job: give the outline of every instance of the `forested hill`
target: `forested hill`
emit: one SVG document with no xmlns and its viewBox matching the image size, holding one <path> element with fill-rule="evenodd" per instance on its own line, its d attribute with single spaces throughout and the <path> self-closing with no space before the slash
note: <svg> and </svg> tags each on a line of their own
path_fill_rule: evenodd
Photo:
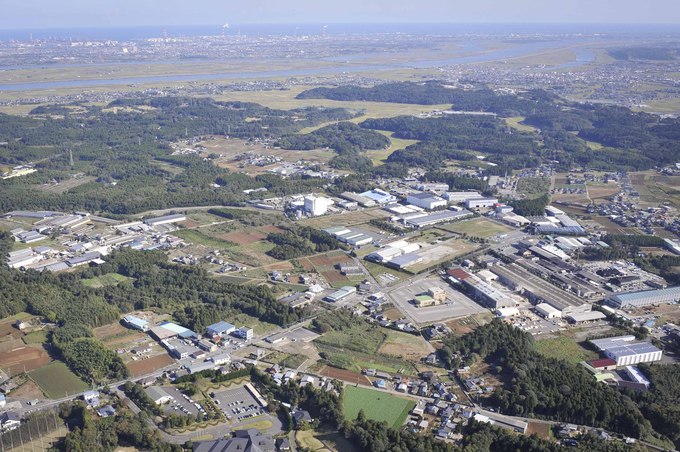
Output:
<svg viewBox="0 0 680 452">
<path fill-rule="evenodd" d="M 347 86 L 332 88 L 316 88 L 299 93 L 298 98 L 303 99 L 319 98 L 348 101 L 374 101 L 428 105 L 452 104 L 453 110 L 496 113 L 500 118 L 523 117 L 523 123 L 538 128 L 535 133 L 523 132 L 536 143 L 533 150 L 525 146 L 520 153 L 532 152 L 527 157 L 491 159 L 496 163 L 506 161 L 511 168 L 520 168 L 546 160 L 558 160 L 566 168 L 573 164 L 606 170 L 639 170 L 675 162 L 680 154 L 680 119 L 664 118 L 619 107 L 573 103 L 541 90 L 532 90 L 515 94 L 500 93 L 485 87 L 470 89 L 451 88 L 439 82 L 432 81 L 423 83 L 403 82 L 388 83 L 369 87 Z M 450 132 L 451 125 L 455 122 L 455 134 L 460 134 L 462 127 L 465 134 L 448 146 L 435 139 L 406 149 L 419 155 L 419 159 L 399 158 L 399 164 L 422 164 L 422 159 L 429 159 L 426 153 L 435 152 L 446 158 L 465 158 L 460 154 L 450 154 L 451 149 L 466 149 L 470 135 L 496 144 L 498 137 L 493 134 L 498 128 L 489 117 L 470 125 L 474 120 L 458 115 L 453 118 L 430 118 L 436 125 L 418 124 L 419 128 L 436 129 L 445 134 Z M 391 119 L 400 123 L 384 129 L 397 131 L 399 137 L 430 132 L 415 131 L 403 123 L 409 118 Z M 476 146 L 467 149 L 478 152 L 490 151 L 492 155 L 513 153 L 512 149 L 505 151 L 489 150 Z M 588 145 L 589 140 L 605 147 L 594 153 Z M 361 125 L 368 128 L 379 128 L 373 121 Z M 516 147 L 514 138 L 507 137 L 510 146 Z M 520 133 L 507 129 L 506 135 Z"/>
<path fill-rule="evenodd" d="M 637 404 L 628 396 L 609 386 L 596 382 L 584 368 L 561 360 L 544 357 L 535 350 L 531 335 L 497 319 L 462 337 L 450 336 L 444 339 L 444 346 L 440 352 L 444 362 L 452 369 L 457 369 L 460 365 L 482 360 L 495 365 L 491 370 L 503 383 L 488 400 L 507 414 L 541 418 L 603 428 L 632 437 L 668 441 L 660 435 L 659 431 L 677 441 L 677 435 L 668 435 L 669 428 L 661 429 L 652 414 L 659 416 L 647 406 L 641 411 L 641 404 Z M 644 400 L 649 404 L 651 397 Z M 659 428 L 656 432 L 652 426 Z"/>
<path fill-rule="evenodd" d="M 78 105 L 36 107 L 27 118 L 0 114 L 0 165 L 15 165 L 35 162 L 38 172 L 25 177 L 0 180 L 0 212 L 19 209 L 78 210 L 126 214 L 171 207 L 201 205 L 234 204 L 245 200 L 241 190 L 265 186 L 276 191 L 277 182 L 267 178 L 259 180 L 240 174 L 235 174 L 193 156 L 173 155 L 169 143 L 187 137 L 215 134 L 244 139 L 275 139 L 309 126 L 350 119 L 353 115 L 343 109 L 323 108 L 308 108 L 289 110 L 274 110 L 250 103 L 232 102 L 217 102 L 211 99 L 163 97 L 159 98 L 118 100 L 106 106 Z M 54 181 L 63 182 L 72 178 L 75 173 L 92 180 L 62 194 L 42 188 Z M 73 153 L 73 166 L 70 161 L 69 150 Z M 173 172 L 167 168 L 180 169 Z"/>
</svg>

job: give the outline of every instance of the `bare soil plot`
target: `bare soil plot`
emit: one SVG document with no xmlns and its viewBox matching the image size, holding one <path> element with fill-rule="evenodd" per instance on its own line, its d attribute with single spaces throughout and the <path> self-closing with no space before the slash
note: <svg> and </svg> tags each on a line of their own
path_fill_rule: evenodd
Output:
<svg viewBox="0 0 680 452">
<path fill-rule="evenodd" d="M 316 268 L 323 267 L 332 267 L 339 264 L 343 263 L 352 262 L 351 258 L 346 255 L 342 253 L 333 253 L 335 254 L 328 253 L 330 254 L 320 255 L 307 258 Z"/>
<path fill-rule="evenodd" d="M 357 383 L 370 386 L 371 384 L 370 380 L 365 376 L 360 373 L 328 366 L 326 366 L 320 370 L 319 374 L 327 377 L 344 381 L 353 383 Z"/>
<path fill-rule="evenodd" d="M 256 231 L 236 231 L 220 235 L 219 238 L 231 242 L 235 243 L 239 245 L 248 245 L 265 239 L 268 236 L 264 233 Z"/>
<path fill-rule="evenodd" d="M 25 346 L 13 350 L 0 353 L 0 367 L 11 375 L 14 375 L 21 372 L 34 370 L 46 365 L 53 361 L 45 349 L 41 347 L 33 347 Z"/>
<path fill-rule="evenodd" d="M 282 229 L 276 226 L 272 225 L 269 225 L 265 226 L 259 227 L 259 230 L 264 232 L 267 233 L 280 233 L 284 232 Z"/>
<path fill-rule="evenodd" d="M 329 284 L 333 285 L 337 283 L 345 282 L 349 282 L 348 276 L 343 275 L 338 271 L 326 271 L 324 272 L 320 272 L 321 275 Z"/>
<path fill-rule="evenodd" d="M 40 399 L 44 397 L 42 389 L 31 379 L 26 379 L 25 383 L 21 384 L 18 388 L 12 391 L 12 397 L 19 399 L 25 399 L 29 400 L 36 399 Z"/>
<path fill-rule="evenodd" d="M 133 377 L 137 377 L 152 373 L 174 363 L 174 361 L 170 356 L 165 353 L 145 359 L 141 359 L 137 361 L 132 361 L 125 364 Z"/>
<path fill-rule="evenodd" d="M 201 223 L 198 222 L 191 219 L 186 219 L 186 220 L 179 223 L 189 229 L 199 227 L 197 226 L 201 226 Z"/>
<path fill-rule="evenodd" d="M 550 439 L 550 424 L 546 423 L 542 423 L 530 421 L 527 428 L 526 435 L 529 436 L 535 434 L 541 438 L 546 439 Z"/>
</svg>

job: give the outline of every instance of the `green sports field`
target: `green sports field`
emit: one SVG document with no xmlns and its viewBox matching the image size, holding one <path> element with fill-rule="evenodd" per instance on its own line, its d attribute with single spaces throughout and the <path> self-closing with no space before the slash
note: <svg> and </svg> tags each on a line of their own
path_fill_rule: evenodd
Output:
<svg viewBox="0 0 680 452">
<path fill-rule="evenodd" d="M 392 427 L 399 428 L 405 421 L 409 413 L 415 405 L 414 401 L 392 395 L 384 391 L 352 386 L 346 386 L 344 391 L 343 404 L 345 416 L 348 420 L 352 420 L 356 418 L 360 410 L 363 410 L 367 418 L 386 422 Z"/>
</svg>

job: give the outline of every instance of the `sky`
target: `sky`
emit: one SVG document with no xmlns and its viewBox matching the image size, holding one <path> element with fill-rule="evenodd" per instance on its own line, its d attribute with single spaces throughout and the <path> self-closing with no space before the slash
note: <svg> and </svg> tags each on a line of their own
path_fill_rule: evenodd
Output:
<svg viewBox="0 0 680 452">
<path fill-rule="evenodd" d="M 0 0 L 0 29 L 158 25 L 176 25 L 288 23 L 406 23 L 410 22 L 463 23 L 569 23 L 680 24 L 680 0 L 674 0 L 192 0 Z"/>
</svg>

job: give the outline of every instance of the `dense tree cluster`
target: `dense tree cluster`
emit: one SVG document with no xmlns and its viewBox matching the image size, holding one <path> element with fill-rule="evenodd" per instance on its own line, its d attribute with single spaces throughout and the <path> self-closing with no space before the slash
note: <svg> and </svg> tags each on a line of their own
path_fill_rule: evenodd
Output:
<svg viewBox="0 0 680 452">
<path fill-rule="evenodd" d="M 545 213 L 545 208 L 550 202 L 550 197 L 547 193 L 537 198 L 515 199 L 511 200 L 508 204 L 513 207 L 515 213 L 524 216 L 543 216 Z"/>
<path fill-rule="evenodd" d="M 58 443 L 56 449 L 68 452 L 89 452 L 93 451 L 112 452 L 121 448 L 129 447 L 156 452 L 181 452 L 185 450 L 179 445 L 164 443 L 158 431 L 150 428 L 148 419 L 144 413 L 135 416 L 126 410 L 116 415 L 102 419 L 98 419 L 92 410 L 87 410 L 82 401 L 67 405 L 62 405 L 60 415 L 68 425 L 70 430 L 62 441 Z"/>
<path fill-rule="evenodd" d="M 337 249 L 341 247 L 341 243 L 332 236 L 324 231 L 309 227 L 303 226 L 298 226 L 294 227 L 290 227 L 281 233 L 269 233 L 266 240 L 277 245 L 266 253 L 270 256 L 280 260 L 287 260 L 308 255 L 315 253 L 320 253 Z"/>
<path fill-rule="evenodd" d="M 631 394 L 639 404 L 644 415 L 651 423 L 655 430 L 665 435 L 672 440 L 676 447 L 680 447 L 680 384 L 680 365 L 676 364 L 641 364 L 640 369 L 650 380 L 651 386 L 649 391 Z"/>
</svg>

